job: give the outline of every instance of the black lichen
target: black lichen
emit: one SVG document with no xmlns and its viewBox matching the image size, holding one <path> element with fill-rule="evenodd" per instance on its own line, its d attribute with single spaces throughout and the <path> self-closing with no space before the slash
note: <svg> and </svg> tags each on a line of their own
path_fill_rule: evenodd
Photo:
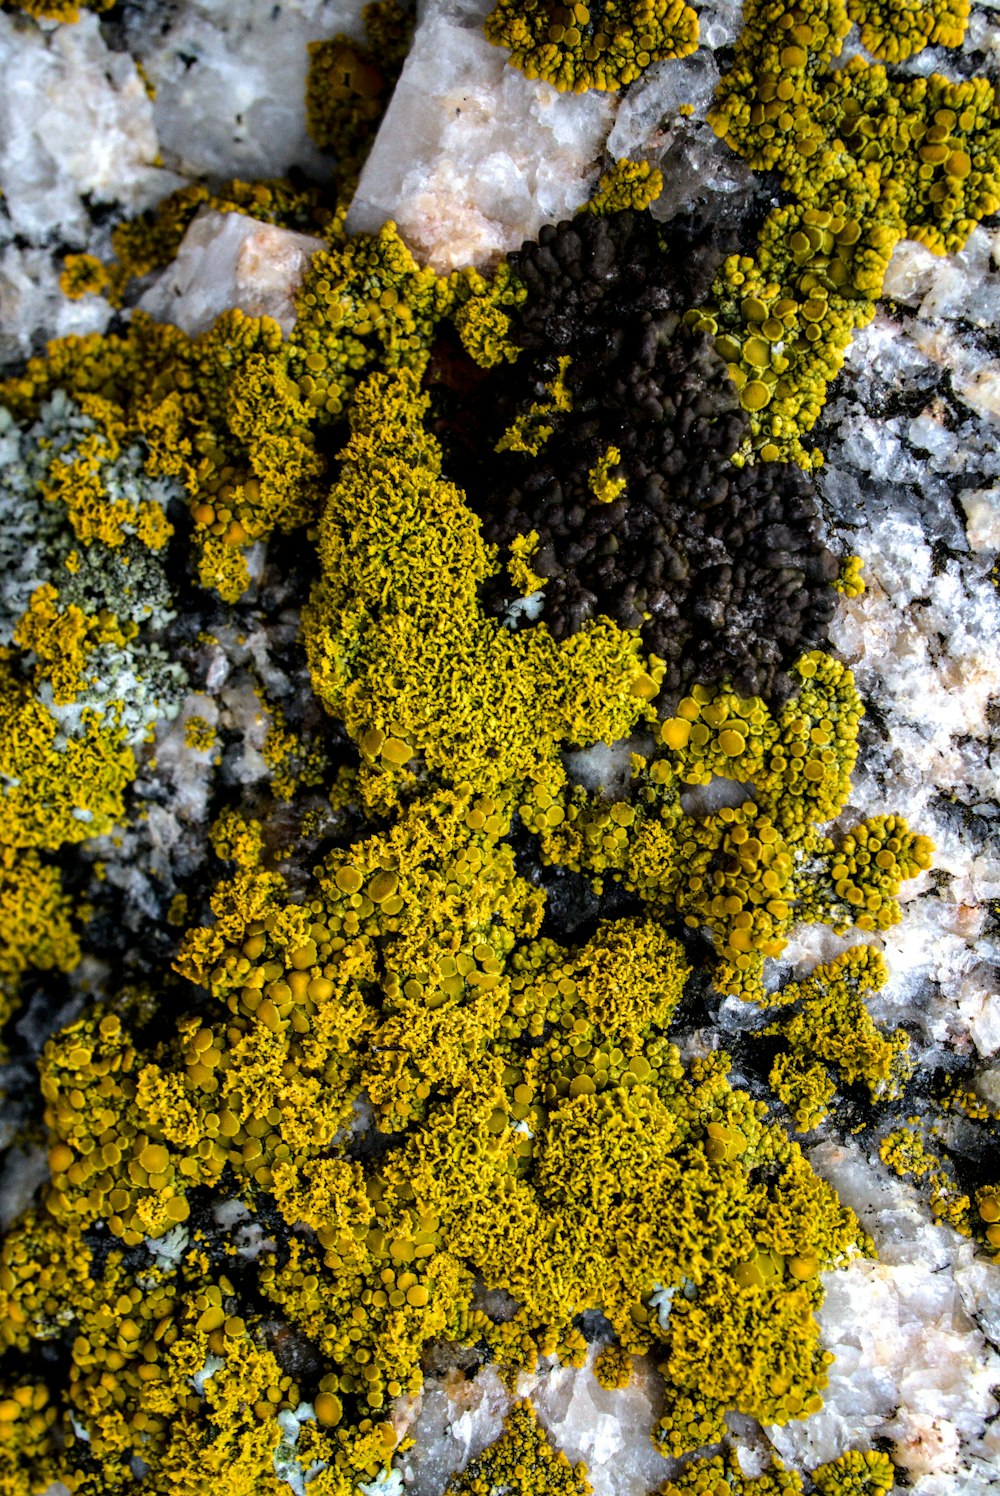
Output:
<svg viewBox="0 0 1000 1496">
<path fill-rule="evenodd" d="M 726 677 L 747 693 L 782 691 L 786 668 L 804 651 L 823 645 L 834 607 L 835 560 L 824 544 L 811 478 L 794 465 L 766 462 L 741 467 L 732 462 L 748 422 L 722 360 L 707 336 L 684 324 L 683 313 L 703 292 L 726 245 L 711 244 L 698 224 L 672 225 L 669 255 L 659 226 L 647 215 L 625 212 L 601 218 L 585 216 L 546 229 L 512 259 L 528 295 L 514 320 L 513 337 L 525 350 L 496 405 L 508 424 L 540 400 L 568 357 L 562 377 L 572 408 L 545 414 L 551 433 L 537 451 L 483 450 L 471 491 L 479 495 L 487 536 L 506 553 L 515 537 L 538 536 L 528 560 L 532 571 L 545 580 L 542 616 L 558 638 L 600 614 L 642 631 L 644 642 L 667 662 L 666 685 Z M 508 609 L 515 592 L 497 590 L 490 602 L 497 611 Z"/>
</svg>

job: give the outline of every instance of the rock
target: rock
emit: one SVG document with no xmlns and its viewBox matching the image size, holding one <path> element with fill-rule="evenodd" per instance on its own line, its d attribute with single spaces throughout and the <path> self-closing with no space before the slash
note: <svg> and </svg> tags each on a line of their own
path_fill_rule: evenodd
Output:
<svg viewBox="0 0 1000 1496">
<path fill-rule="evenodd" d="M 304 167 L 322 180 L 328 173 L 328 165 L 309 140 L 305 126 L 305 84 L 308 42 L 342 33 L 361 39 L 361 0 L 243 0 L 236 6 L 225 0 L 189 0 L 166 11 L 153 0 L 142 0 L 125 11 L 125 40 L 156 90 L 154 116 L 164 155 L 177 170 L 193 175 L 256 177 L 283 175 L 292 165 Z"/>
<path fill-rule="evenodd" d="M 207 329 L 221 312 L 237 306 L 249 316 L 271 316 L 287 335 L 295 321 L 294 298 L 313 254 L 325 246 L 320 239 L 276 227 L 236 212 L 226 213 L 202 209 L 187 229 L 175 260 L 140 299 L 139 307 L 160 321 L 171 322 L 193 336 Z"/>
<path fill-rule="evenodd" d="M 601 1388 L 592 1373 L 593 1350 L 585 1367 L 576 1369 L 545 1362 L 536 1374 L 519 1376 L 515 1396 L 529 1398 L 555 1447 L 564 1451 L 571 1462 L 585 1461 L 595 1496 L 645 1496 L 676 1467 L 656 1451 L 651 1438 L 661 1394 L 659 1379 L 648 1362 L 639 1361 L 629 1388 L 610 1392 Z M 439 1496 L 450 1474 L 463 1468 L 499 1435 L 513 1399 L 492 1366 L 487 1366 L 468 1381 L 459 1370 L 428 1380 L 418 1401 L 398 1408 L 399 1430 L 415 1442 L 397 1462 L 408 1496 Z"/>
<path fill-rule="evenodd" d="M 830 636 L 853 670 L 871 715 L 845 824 L 891 805 L 936 842 L 935 871 L 907 886 L 904 922 L 881 936 L 892 980 L 871 1006 L 886 1022 L 911 1024 L 929 1048 L 955 1043 L 960 1050 L 994 1054 L 997 1034 L 996 938 L 986 932 L 990 904 L 1000 890 L 1000 861 L 987 830 L 1000 792 L 1000 761 L 989 709 L 996 686 L 995 658 L 1000 642 L 1000 606 L 990 577 L 992 504 L 962 484 L 965 473 L 980 474 L 979 492 L 991 495 L 990 481 L 999 476 L 995 424 L 942 384 L 939 366 L 922 345 L 927 334 L 958 344 L 956 318 L 933 323 L 881 315 L 854 340 L 838 392 L 823 415 L 819 438 L 828 457 L 819 477 L 827 514 L 844 552 L 857 551 L 865 560 L 866 591 L 840 606 Z M 960 306 L 967 309 L 978 293 L 969 285 Z M 974 262 L 988 275 L 982 255 Z"/>
<path fill-rule="evenodd" d="M 710 205 L 714 214 L 741 211 L 755 193 L 753 174 L 715 134 L 706 119 L 719 79 L 719 68 L 709 47 L 703 46 L 687 58 L 655 64 L 624 94 L 606 146 L 611 159 L 647 160 L 662 171 L 664 187 L 651 209 L 653 216 L 664 222 L 696 204 Z M 716 21 L 701 15 L 701 36 L 723 34 L 729 41 L 734 11 L 725 10 Z"/>
<path fill-rule="evenodd" d="M 422 14 L 410 53 L 361 178 L 346 222 L 349 232 L 374 232 L 387 220 L 393 220 L 416 255 L 442 273 L 466 264 L 485 265 L 535 235 L 542 224 L 567 217 L 586 200 L 600 169 L 601 152 L 616 108 L 611 96 L 561 94 L 543 81 L 532 82 L 505 62 L 505 52 L 486 42 L 480 27 L 489 6 L 449 7 L 446 1 L 430 5 Z"/>
<path fill-rule="evenodd" d="M 919 1496 L 980 1495 L 989 1491 L 988 1472 L 996 1456 L 996 1434 L 987 1426 L 998 1410 L 994 1392 L 1000 1372 L 1000 1356 L 984 1335 L 996 1330 L 1000 1307 L 1000 1266 L 978 1257 L 972 1243 L 932 1221 L 917 1192 L 867 1160 L 856 1146 L 825 1143 L 809 1150 L 811 1164 L 835 1186 L 842 1200 L 853 1208 L 876 1241 L 880 1261 L 857 1260 L 844 1269 L 825 1275 L 826 1299 L 819 1313 L 824 1343 L 835 1355 L 822 1411 L 804 1421 L 766 1430 L 778 1454 L 800 1468 L 833 1458 L 845 1447 L 870 1447 L 876 1439 L 892 1440 L 894 1461 L 907 1472 Z"/>
<path fill-rule="evenodd" d="M 974 551 L 1000 549 L 1000 488 L 992 487 L 962 492 L 961 500 L 966 516 L 966 534 L 969 545 Z"/>
<path fill-rule="evenodd" d="M 104 220 L 139 213 L 183 182 L 161 166 L 151 101 L 132 57 L 107 47 L 96 15 L 85 11 L 77 24 L 44 29 L 23 15 L 0 14 L 0 68 L 5 84 L 0 94 L 0 365 L 39 351 L 48 338 L 105 330 L 112 310 L 103 298 L 91 294 L 76 302 L 66 301 L 58 287 L 63 258 L 69 250 L 109 253 L 109 230 Z"/>
<path fill-rule="evenodd" d="M 103 40 L 97 16 L 86 11 L 77 24 L 44 31 L 28 20 L 0 13 L 0 64 L 5 86 L 0 98 L 0 186 L 13 232 L 36 243 L 54 239 L 69 247 L 81 247 L 87 240 L 91 227 L 84 198 L 136 214 L 179 183 L 157 164 L 158 144 L 151 102 L 133 59 L 126 53 L 110 51 Z"/>
</svg>

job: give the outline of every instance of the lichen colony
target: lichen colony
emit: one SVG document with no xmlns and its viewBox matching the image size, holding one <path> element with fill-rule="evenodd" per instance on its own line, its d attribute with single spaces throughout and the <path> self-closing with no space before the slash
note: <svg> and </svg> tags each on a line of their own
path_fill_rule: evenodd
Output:
<svg viewBox="0 0 1000 1496">
<path fill-rule="evenodd" d="M 1000 103 L 986 74 L 909 65 L 963 46 L 967 5 L 746 0 L 705 125 L 746 188 L 723 215 L 704 197 L 658 215 L 668 181 L 652 159 L 609 162 L 575 216 L 552 218 L 509 255 L 445 271 L 426 262 L 394 224 L 348 232 L 357 179 L 409 51 L 415 17 L 397 0 L 372 0 L 355 29 L 308 41 L 303 105 L 319 170 L 248 180 L 194 173 L 61 256 L 61 297 L 108 307 L 104 330 L 68 333 L 7 364 L 0 395 L 0 942 L 6 1144 L 38 1165 L 0 1239 L 0 1492 L 244 1496 L 398 1496 L 427 1381 L 495 1374 L 506 1395 L 502 1428 L 439 1476 L 434 1496 L 575 1495 L 592 1489 L 586 1463 L 568 1458 L 530 1400 L 553 1367 L 587 1367 L 601 1393 L 623 1398 L 638 1375 L 659 1379 L 649 1439 L 663 1457 L 661 1496 L 886 1496 L 905 1475 L 896 1452 L 855 1432 L 815 1459 L 741 1464 L 733 1441 L 750 1427 L 812 1426 L 834 1372 L 820 1311 L 839 1270 L 877 1256 L 871 1230 L 818 1167 L 816 1140 L 857 1137 L 987 1267 L 1000 1251 L 999 1097 L 985 1097 L 968 1054 L 928 1055 L 875 1002 L 893 974 L 882 944 L 935 864 L 933 840 L 891 800 L 861 803 L 853 776 L 882 720 L 838 649 L 837 619 L 866 593 L 863 521 L 854 555 L 832 533 L 820 479 L 851 339 L 873 323 L 894 251 L 904 239 L 952 257 L 1000 207 Z M 699 8 L 663 0 L 502 0 L 475 28 L 541 96 L 631 94 L 699 48 Z M 146 300 L 197 232 L 241 223 L 304 257 L 285 321 L 234 297 L 195 329 Z M 128 38 L 127 6 L 8 0 L 0 19 L 25 46 L 88 26 Z"/>
</svg>

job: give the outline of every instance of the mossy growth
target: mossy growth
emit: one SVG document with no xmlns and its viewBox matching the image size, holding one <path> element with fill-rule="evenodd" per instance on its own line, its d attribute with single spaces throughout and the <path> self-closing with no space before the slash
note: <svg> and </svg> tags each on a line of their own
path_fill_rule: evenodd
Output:
<svg viewBox="0 0 1000 1496">
<path fill-rule="evenodd" d="M 489 41 L 510 51 L 510 62 L 531 79 L 542 79 L 561 91 L 618 90 L 635 81 L 652 62 L 689 55 L 697 47 L 698 23 L 696 12 L 682 0 L 613 0 L 593 10 L 580 1 L 565 6 L 556 0 L 499 0 L 496 9 L 487 17 L 484 30 Z"/>
<path fill-rule="evenodd" d="M 695 687 L 658 726 L 659 743 L 652 758 L 635 763 L 630 798 L 612 804 L 578 787 L 556 793 L 548 782 L 532 785 L 518 808 L 526 825 L 538 834 L 545 859 L 591 875 L 599 892 L 609 878 L 620 882 L 669 922 L 680 918 L 690 929 L 707 928 L 714 940 L 713 980 L 721 990 L 754 1001 L 764 1001 L 764 959 L 781 955 L 791 923 L 801 919 L 822 921 L 843 934 L 853 927 L 871 932 L 899 921 L 899 885 L 930 865 L 932 845 L 895 817 L 874 817 L 834 840 L 822 828 L 847 805 L 862 708 L 849 670 L 828 656 L 813 651 L 794 666 L 800 691 L 775 713 L 759 698 L 743 698 L 729 688 Z M 724 779 L 743 789 L 743 800 L 705 813 L 685 812 L 681 796 Z"/>
<path fill-rule="evenodd" d="M 572 1466 L 563 1452 L 555 1450 L 539 1423 L 529 1402 L 515 1403 L 505 1421 L 502 1435 L 469 1463 L 461 1475 L 452 1479 L 446 1489 L 445 1496 L 489 1496 L 501 1489 L 509 1496 L 586 1496 L 593 1490 L 587 1480 L 585 1465 Z"/>
<path fill-rule="evenodd" d="M 908 1036 L 902 1029 L 886 1036 L 874 1023 L 864 1001 L 866 995 L 884 985 L 888 974 L 883 958 L 871 946 L 861 945 L 849 950 L 829 964 L 818 966 L 805 981 L 783 987 L 776 996 L 782 1005 L 795 1004 L 794 1014 L 765 1030 L 782 1038 L 783 1046 L 776 1057 L 769 1077 L 772 1090 L 794 1114 L 796 1128 L 802 1132 L 816 1126 L 825 1116 L 834 1090 L 827 1067 L 833 1068 L 846 1085 L 865 1084 L 872 1103 L 883 1102 L 899 1095 L 911 1071 Z"/>
<path fill-rule="evenodd" d="M 907 24 L 861 5 L 855 10 L 841 0 L 817 0 L 790 8 L 777 0 L 754 0 L 746 9 L 733 67 L 721 81 L 711 120 L 714 129 L 757 170 L 777 170 L 792 201 L 768 214 L 754 256 L 729 256 L 716 278 L 710 304 L 691 315 L 696 324 L 714 334 L 751 419 L 750 451 L 810 464 L 820 458 L 806 451 L 801 440 L 814 424 L 855 329 L 870 322 L 893 248 L 903 237 L 915 238 L 939 254 L 961 249 L 973 227 L 1000 206 L 1000 122 L 991 82 L 980 77 L 954 83 L 938 74 L 897 80 L 858 57 L 835 67 L 853 17 L 861 20 L 881 54 L 906 56 L 931 35 L 947 46 L 961 41 L 965 13 L 947 6 L 906 9 Z"/>
</svg>

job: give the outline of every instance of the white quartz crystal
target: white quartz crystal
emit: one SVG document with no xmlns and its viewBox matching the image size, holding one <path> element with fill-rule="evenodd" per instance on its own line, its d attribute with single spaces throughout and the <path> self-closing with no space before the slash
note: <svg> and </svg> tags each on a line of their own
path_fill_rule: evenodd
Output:
<svg viewBox="0 0 1000 1496">
<path fill-rule="evenodd" d="M 585 1461 L 594 1496 L 645 1496 L 674 1469 L 673 1463 L 659 1454 L 651 1441 L 663 1392 L 659 1379 L 647 1361 L 638 1362 L 631 1384 L 623 1390 L 605 1391 L 592 1375 L 593 1350 L 585 1367 L 576 1369 L 545 1361 L 537 1373 L 520 1375 L 515 1391 L 517 1397 L 528 1397 L 555 1447 L 562 1450 L 572 1462 Z M 418 1400 L 397 1406 L 397 1428 L 415 1442 L 397 1461 L 408 1496 L 438 1496 L 452 1473 L 463 1468 L 499 1436 L 513 1397 L 490 1365 L 468 1380 L 457 1370 L 429 1380 Z"/>
<path fill-rule="evenodd" d="M 188 227 L 175 260 L 143 295 L 138 305 L 159 320 L 173 323 L 192 336 L 207 329 L 221 312 L 237 306 L 250 316 L 270 316 L 288 333 L 295 321 L 294 298 L 314 253 L 323 247 L 322 240 L 261 222 L 240 213 L 202 210 Z"/>
<path fill-rule="evenodd" d="M 59 284 L 61 265 L 60 256 L 45 248 L 11 242 L 0 248 L 0 364 L 30 355 L 41 341 L 69 335 L 104 331 L 112 315 L 112 308 L 102 295 L 89 294 L 73 302 L 64 296 Z"/>
<path fill-rule="evenodd" d="M 13 231 L 36 242 L 55 236 L 68 246 L 83 244 L 90 229 L 84 195 L 97 203 L 118 204 L 129 214 L 143 209 L 174 185 L 174 179 L 157 165 L 158 144 L 151 101 L 133 60 L 127 53 L 110 51 L 102 38 L 97 17 L 85 12 L 78 23 L 45 30 L 26 20 L 0 13 L 0 72 L 5 82 L 0 94 L 0 188 Z"/>
<path fill-rule="evenodd" d="M 374 231 L 391 218 L 417 256 L 442 272 L 466 264 L 484 265 L 535 235 L 542 224 L 567 217 L 586 200 L 600 169 L 604 141 L 614 115 L 615 101 L 605 93 L 563 94 L 542 81 L 531 82 L 506 62 L 506 52 L 486 42 L 480 27 L 489 5 L 457 10 L 445 4 L 431 4 L 421 16 L 410 53 L 363 173 L 347 221 L 349 231 Z"/>
<path fill-rule="evenodd" d="M 834 1186 L 874 1238 L 880 1256 L 878 1261 L 856 1260 L 846 1268 L 825 1275 L 826 1299 L 819 1313 L 824 1344 L 835 1354 L 822 1411 L 806 1420 L 766 1430 L 778 1454 L 800 1469 L 834 1458 L 846 1447 L 868 1447 L 877 1439 L 891 1440 L 894 1464 L 907 1475 L 917 1496 L 982 1496 L 995 1487 L 1000 1447 L 990 1422 L 999 1411 L 995 1393 L 1000 1379 L 1000 1356 L 984 1335 L 1000 1331 L 1000 1265 L 986 1261 L 969 1240 L 931 1221 L 927 1207 L 912 1188 L 867 1159 L 856 1146 L 827 1143 L 811 1149 L 811 1162 Z"/>
<path fill-rule="evenodd" d="M 305 167 L 322 179 L 329 169 L 308 138 L 305 125 L 305 84 L 309 41 L 345 34 L 362 39 L 361 0 L 241 0 L 189 0 L 168 9 L 151 1 L 128 9 L 126 23 L 127 41 L 156 89 L 155 120 L 165 158 L 175 169 L 193 175 L 256 177 L 282 175 L 293 165 Z"/>
<path fill-rule="evenodd" d="M 111 207 L 119 217 L 142 211 L 183 181 L 161 166 L 151 101 L 130 55 L 107 48 L 96 15 L 84 12 L 77 24 L 43 28 L 26 17 L 0 13 L 0 273 L 0 364 L 36 351 L 47 338 L 104 330 L 112 312 L 103 297 L 89 295 L 74 303 L 63 297 L 58 282 L 65 253 L 72 251 L 108 252 L 108 232 L 91 215 Z"/>
<path fill-rule="evenodd" d="M 851 666 L 877 726 L 866 728 L 849 811 L 841 822 L 885 810 L 897 810 L 936 841 L 934 870 L 903 887 L 904 920 L 880 938 L 892 973 L 889 987 L 871 1005 L 887 1023 L 907 1022 L 928 1060 L 947 1043 L 986 1056 L 1000 1049 L 1000 985 L 995 974 L 999 943 L 987 932 L 992 901 L 1000 895 L 1000 855 L 993 832 L 1000 789 L 1000 755 L 991 724 L 990 705 L 997 688 L 1000 611 L 991 575 L 992 487 L 1000 478 L 995 423 L 953 396 L 943 399 L 938 367 L 921 345 L 928 330 L 958 340 L 957 322 L 985 295 L 969 270 L 964 291 L 934 323 L 882 315 L 857 337 L 826 417 L 833 434 L 819 481 L 841 549 L 857 551 L 865 560 L 866 589 L 862 597 L 842 601 L 831 640 Z M 951 493 L 966 473 L 980 476 L 958 511 Z M 787 954 L 792 961 L 807 962 L 808 945 L 795 941 Z M 912 281 L 906 294 L 920 305 L 931 292 Z M 979 251 L 968 260 L 985 278 L 987 262 Z"/>
</svg>

